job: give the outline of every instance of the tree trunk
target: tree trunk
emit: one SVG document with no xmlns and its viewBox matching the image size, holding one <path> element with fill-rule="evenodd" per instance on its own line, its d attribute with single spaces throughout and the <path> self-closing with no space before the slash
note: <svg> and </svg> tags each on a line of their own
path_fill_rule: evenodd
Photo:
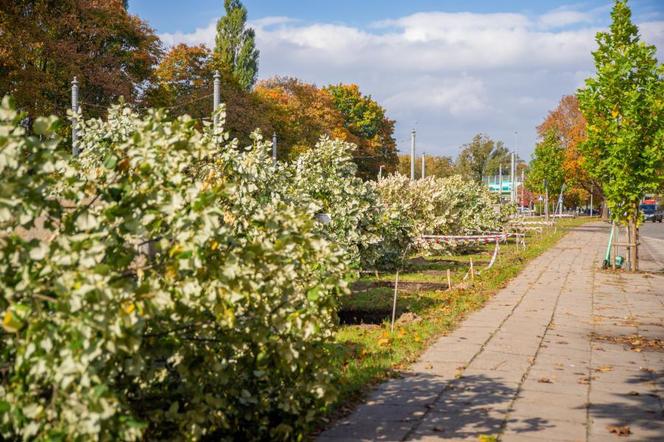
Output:
<svg viewBox="0 0 664 442">
<path fill-rule="evenodd" d="M 631 216 L 629 220 L 629 228 L 630 268 L 631 271 L 634 272 L 638 271 L 638 265 L 637 242 L 638 236 L 635 216 Z"/>
<path fill-rule="evenodd" d="M 602 200 L 601 209 L 601 217 L 602 221 L 608 221 L 609 217 L 608 207 L 605 199 Z"/>
</svg>

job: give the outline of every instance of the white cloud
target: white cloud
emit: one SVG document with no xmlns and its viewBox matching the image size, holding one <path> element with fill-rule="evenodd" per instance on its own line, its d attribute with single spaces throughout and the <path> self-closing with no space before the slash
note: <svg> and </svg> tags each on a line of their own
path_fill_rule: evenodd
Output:
<svg viewBox="0 0 664 442">
<path fill-rule="evenodd" d="M 539 26 L 546 29 L 559 28 L 575 24 L 584 23 L 588 23 L 593 21 L 593 14 L 571 10 L 554 10 L 539 17 L 538 22 Z"/>
<path fill-rule="evenodd" d="M 526 158 L 535 141 L 535 128 L 563 95 L 573 93 L 593 70 L 591 51 L 595 49 L 594 35 L 601 27 L 595 27 L 597 10 L 586 12 L 560 8 L 537 17 L 513 13 L 490 14 L 423 12 L 396 19 L 377 22 L 366 28 L 327 23 L 305 23 L 285 17 L 268 17 L 249 23 L 256 31 L 257 45 L 261 52 L 260 73 L 262 78 L 278 75 L 288 75 L 319 84 L 354 82 L 385 105 L 390 116 L 397 120 L 397 138 L 406 150 L 409 129 L 417 125 L 418 138 L 430 153 L 455 154 L 457 147 L 470 140 L 475 133 L 484 132 L 509 144 L 513 139 L 513 131 L 518 129 L 521 146 L 528 146 Z M 161 39 L 168 44 L 183 43 L 214 45 L 215 21 L 190 33 L 163 34 Z M 664 48 L 664 21 L 652 21 L 639 25 L 645 40 Z"/>
</svg>

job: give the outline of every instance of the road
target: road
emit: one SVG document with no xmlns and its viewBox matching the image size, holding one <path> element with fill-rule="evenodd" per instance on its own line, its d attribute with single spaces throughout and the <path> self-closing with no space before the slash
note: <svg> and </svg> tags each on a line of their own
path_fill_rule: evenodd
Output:
<svg viewBox="0 0 664 442">
<path fill-rule="evenodd" d="M 640 252 L 641 262 L 640 266 L 642 270 L 651 271 L 660 271 L 664 269 L 664 223 L 658 223 L 646 222 L 640 226 L 640 241 L 642 246 Z"/>
</svg>

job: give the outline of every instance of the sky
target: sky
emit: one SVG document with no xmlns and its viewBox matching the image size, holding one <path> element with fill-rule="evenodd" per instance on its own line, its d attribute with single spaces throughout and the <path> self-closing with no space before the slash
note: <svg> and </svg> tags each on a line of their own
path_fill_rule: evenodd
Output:
<svg viewBox="0 0 664 442">
<path fill-rule="evenodd" d="M 388 116 L 396 121 L 395 139 L 401 152 L 410 151 L 410 130 L 417 130 L 417 152 L 456 157 L 461 146 L 478 133 L 484 133 L 516 150 L 520 157 L 529 160 L 537 138 L 536 128 L 564 95 L 574 93 L 594 71 L 591 51 L 595 49 L 595 33 L 609 26 L 612 2 L 593 0 L 574 2 L 539 1 L 351 0 L 244 0 L 260 54 L 259 79 L 276 76 L 292 76 L 320 86 L 339 83 L 355 83 L 387 109 Z M 215 22 L 223 13 L 223 0 L 129 0 L 130 11 L 148 22 L 167 47 L 178 43 L 214 45 Z M 657 46 L 660 61 L 664 59 L 664 0 L 630 0 L 634 21 L 639 27 L 643 40 Z"/>
</svg>

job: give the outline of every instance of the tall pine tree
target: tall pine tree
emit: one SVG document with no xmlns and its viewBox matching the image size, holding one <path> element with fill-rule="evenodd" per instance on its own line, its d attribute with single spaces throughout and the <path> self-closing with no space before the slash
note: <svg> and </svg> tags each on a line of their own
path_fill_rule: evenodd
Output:
<svg viewBox="0 0 664 442">
<path fill-rule="evenodd" d="M 628 225 L 630 233 L 631 270 L 638 270 L 637 227 L 639 219 L 639 201 L 647 193 L 656 192 L 664 179 L 664 68 L 657 60 L 655 47 L 640 41 L 638 27 L 631 22 L 631 13 L 626 0 L 617 0 L 612 12 L 612 22 L 609 32 L 601 32 L 597 34 L 598 49 L 593 53 L 596 69 L 595 76 L 586 80 L 586 86 L 578 92 L 580 107 L 587 122 L 587 139 L 580 147 L 590 174 L 601 182 L 610 209 L 615 220 Z"/>
<path fill-rule="evenodd" d="M 224 4 L 226 13 L 217 23 L 217 30 L 214 55 L 224 68 L 229 69 L 241 86 L 247 90 L 251 89 L 255 83 L 257 77 L 259 52 L 255 45 L 255 31 L 251 28 L 246 28 L 247 11 L 240 0 L 225 0 Z"/>
</svg>

